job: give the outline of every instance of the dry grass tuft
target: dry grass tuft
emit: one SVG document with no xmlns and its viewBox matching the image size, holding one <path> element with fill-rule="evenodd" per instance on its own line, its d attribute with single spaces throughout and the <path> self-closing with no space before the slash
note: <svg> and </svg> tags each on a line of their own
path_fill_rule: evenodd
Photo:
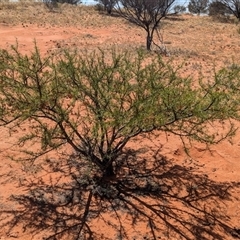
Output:
<svg viewBox="0 0 240 240">
<path fill-rule="evenodd" d="M 117 20 L 109 16 L 98 14 L 94 6 L 89 6 L 81 5 L 77 6 L 68 4 L 58 4 L 58 7 L 51 11 L 41 2 L 29 1 L 23 1 L 16 2 L 6 2 L 4 1 L 0 2 L 0 9 L 4 10 L 0 12 L 0 23 L 4 23 L 10 25 L 16 25 L 24 23 L 27 24 L 39 24 L 43 25 L 64 26 L 85 26 L 83 27 L 92 26 L 104 26 L 108 25 Z"/>
</svg>

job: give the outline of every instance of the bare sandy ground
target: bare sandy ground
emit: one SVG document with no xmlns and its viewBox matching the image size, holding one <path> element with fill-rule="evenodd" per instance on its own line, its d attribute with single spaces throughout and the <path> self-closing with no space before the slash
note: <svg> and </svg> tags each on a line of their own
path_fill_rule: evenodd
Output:
<svg viewBox="0 0 240 240">
<path fill-rule="evenodd" d="M 144 47 L 145 41 L 144 31 L 122 20 L 103 15 L 98 18 L 99 24 L 94 21 L 94 17 L 84 16 L 84 25 L 80 22 L 81 17 L 78 16 L 78 22 L 73 24 L 58 24 L 64 13 L 46 13 L 53 18 L 41 24 L 34 22 L 34 17 L 30 20 L 14 22 L 11 18 L 3 17 L 0 9 L 0 47 L 9 49 L 11 45 L 15 45 L 17 40 L 20 51 L 27 54 L 34 48 L 34 40 L 43 54 L 53 51 L 58 51 L 65 47 L 76 47 L 82 49 L 110 48 L 114 45 L 120 48 L 131 49 Z M 187 15 L 165 19 L 163 27 L 163 41 L 168 51 L 168 55 L 163 57 L 167 60 L 173 58 L 174 63 L 183 65 L 182 72 L 195 78 L 200 75 L 200 71 L 207 77 L 213 76 L 213 70 L 225 66 L 230 67 L 232 63 L 239 64 L 240 60 L 240 36 L 239 32 L 240 26 L 234 23 L 221 23 L 206 17 L 196 17 Z M 171 136 L 167 138 L 163 135 L 154 140 L 154 146 L 161 146 L 161 153 L 171 159 L 172 163 L 192 170 L 194 174 L 205 175 L 213 182 L 229 184 L 229 197 L 210 202 L 206 200 L 207 208 L 220 210 L 228 217 L 223 221 L 234 230 L 224 234 L 220 228 L 213 226 L 208 227 L 217 233 L 221 233 L 222 237 L 217 235 L 207 239 L 240 239 L 240 183 L 240 132 L 238 131 L 230 144 L 227 140 L 219 144 L 211 146 L 209 151 L 204 151 L 204 145 L 194 143 L 190 150 L 190 157 L 185 153 L 181 142 L 178 138 Z M 9 195 L 23 193 L 26 189 L 22 188 L 20 182 L 28 177 L 35 167 L 26 172 L 21 163 L 14 162 L 6 158 L 7 152 L 11 150 L 14 136 L 9 136 L 7 129 L 1 127 L 0 132 L 0 152 L 1 156 L 0 173 L 0 210 L 15 209 L 14 203 L 8 200 Z M 32 239 L 44 239 L 45 232 L 34 235 L 29 231 L 17 226 L 11 233 L 7 233 L 7 225 L 0 230 L 0 240 L 19 239 L 25 240 Z M 133 231 L 129 224 L 129 230 L 134 232 L 129 239 L 143 239 L 137 231 Z M 181 239 L 159 233 L 156 239 Z M 139 140 L 130 144 L 134 146 L 151 144 Z M 100 223 L 99 231 L 109 231 L 109 236 L 111 236 L 110 230 Z M 199 235 L 196 240 L 205 239 Z M 145 231 L 143 226 L 139 223 L 140 228 Z M 13 15 L 15 10 L 10 10 Z M 18 16 L 22 14 L 17 11 Z M 112 239 L 116 239 L 112 234 Z M 138 233 L 137 237 L 133 237 Z"/>
</svg>

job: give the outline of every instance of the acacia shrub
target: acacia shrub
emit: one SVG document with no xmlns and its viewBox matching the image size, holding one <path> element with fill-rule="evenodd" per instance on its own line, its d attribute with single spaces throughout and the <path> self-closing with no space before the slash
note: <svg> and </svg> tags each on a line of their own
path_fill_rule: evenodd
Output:
<svg viewBox="0 0 240 240">
<path fill-rule="evenodd" d="M 202 13 L 206 13 L 208 8 L 209 2 L 209 0 L 190 0 L 188 6 L 188 8 L 189 12 L 194 13 L 200 15 Z"/>
<path fill-rule="evenodd" d="M 94 1 L 98 2 L 97 7 L 97 9 L 102 10 L 102 8 L 109 14 L 111 14 L 113 9 L 117 2 L 117 0 L 96 0 Z"/>
<path fill-rule="evenodd" d="M 214 19 L 221 22 L 231 22 L 231 18 L 230 17 L 231 13 L 230 11 L 225 4 L 220 1 L 216 0 L 218 1 L 214 1 L 209 4 L 208 13 L 209 11 L 209 16 L 210 16 Z"/>
<path fill-rule="evenodd" d="M 41 144 L 39 152 L 24 151 L 33 159 L 67 144 L 83 158 L 88 160 L 101 176 L 116 175 L 114 164 L 120 158 L 127 143 L 133 138 L 143 133 L 149 133 L 155 130 L 169 132 L 184 137 L 211 143 L 218 141 L 235 133 L 230 120 L 238 117 L 238 89 L 239 81 L 224 71 L 219 72 L 213 80 L 208 82 L 199 81 L 198 87 L 193 87 L 192 79 L 180 77 L 171 65 L 164 63 L 159 55 L 154 55 L 149 62 L 149 56 L 141 52 L 134 56 L 126 52 L 120 52 L 112 51 L 110 55 L 100 50 L 89 54 L 66 50 L 59 55 L 50 55 L 42 58 L 37 47 L 30 56 L 23 55 L 14 47 L 12 53 L 1 49 L 0 56 L 1 61 L 0 66 L 0 121 L 2 125 L 14 124 L 11 128 L 18 128 L 26 122 L 30 122 L 32 126 L 26 136 L 18 140 L 21 147 L 28 141 L 38 140 Z M 208 130 L 208 126 L 219 120 L 224 129 L 226 124 L 223 120 L 228 120 L 231 126 L 223 135 Z"/>
<path fill-rule="evenodd" d="M 125 19 L 141 28 L 145 30 L 147 35 L 146 38 L 146 49 L 150 51 L 153 44 L 159 47 L 161 51 L 165 53 L 165 48 L 161 49 L 161 47 L 153 40 L 155 34 L 158 39 L 162 44 L 162 40 L 160 34 L 159 29 L 161 29 L 161 22 L 164 17 L 166 17 L 167 13 L 170 11 L 176 0 L 141 0 L 143 1 L 135 0 L 118 0 L 115 9 L 118 14 Z"/>
<path fill-rule="evenodd" d="M 227 14 L 230 14 L 230 12 L 226 6 L 226 5 L 222 3 L 223 2 L 216 0 L 218 1 L 214 1 L 209 4 L 209 9 L 208 9 L 210 17 L 211 16 L 216 16 L 221 15 L 223 16 Z"/>
<path fill-rule="evenodd" d="M 173 9 L 175 13 L 181 13 L 179 14 L 186 12 L 186 7 L 183 5 L 176 5 L 176 7 L 175 5 Z"/>
<path fill-rule="evenodd" d="M 240 0 L 220 0 L 227 8 L 230 12 L 232 14 L 239 20 L 240 20 Z"/>
<path fill-rule="evenodd" d="M 191 230 L 203 221 L 198 215 L 195 217 L 198 221 L 192 225 L 192 209 L 199 211 L 199 204 L 194 195 L 187 193 L 185 198 L 181 191 L 194 179 L 189 169 L 178 172 L 171 166 L 166 169 L 166 159 L 158 153 L 152 152 L 156 164 L 149 169 L 152 157 L 141 156 L 138 146 L 134 150 L 127 148 L 127 143 L 139 136 L 144 139 L 162 132 L 175 134 L 184 140 L 193 139 L 206 143 L 215 143 L 233 135 L 236 131 L 232 119 L 239 120 L 239 109 L 240 69 L 236 64 L 228 69 L 223 69 L 215 74 L 214 78 L 208 81 L 180 77 L 178 69 L 163 61 L 159 55 L 150 55 L 143 52 L 134 53 L 113 50 L 109 52 L 102 51 L 84 52 L 65 50 L 58 54 L 52 54 L 42 57 L 37 47 L 30 55 L 22 55 L 14 46 L 12 51 L 0 50 L 0 125 L 8 127 L 12 134 L 22 129 L 28 125 L 27 131 L 23 131 L 23 136 L 19 138 L 18 148 L 14 145 L 15 150 L 19 149 L 24 155 L 17 155 L 16 160 L 33 161 L 65 146 L 70 146 L 72 153 L 63 168 L 57 171 L 65 176 L 69 174 L 73 181 L 63 186 L 43 186 L 42 179 L 36 179 L 35 186 L 29 181 L 27 196 L 14 197 L 24 208 L 14 213 L 10 225 L 27 221 L 24 226 L 32 226 L 39 232 L 47 229 L 53 231 L 53 235 L 47 238 L 52 239 L 60 236 L 64 233 L 78 238 L 86 234 L 86 239 L 95 239 L 91 224 L 93 219 L 102 218 L 102 213 L 111 211 L 118 220 L 120 218 L 116 209 L 127 209 L 133 219 L 133 224 L 144 219 L 151 225 L 160 220 L 180 236 L 185 236 L 186 229 L 193 238 L 200 235 Z M 169 197 L 183 202 L 185 208 L 191 208 L 187 220 L 179 218 L 179 213 L 186 217 L 187 210 L 170 206 L 167 210 L 159 208 L 165 198 L 169 202 Z M 201 183 L 203 194 L 197 197 L 206 199 L 206 189 L 220 191 L 218 187 L 206 186 L 206 175 Z M 65 159 L 65 155 L 48 161 L 53 171 Z M 180 191 L 175 194 L 167 189 L 161 190 L 165 180 Z M 158 205 L 149 205 L 142 201 L 142 197 L 151 197 L 153 201 L 158 201 Z M 120 236 L 128 236 L 122 228 L 122 223 L 120 219 L 118 225 L 110 225 L 118 231 L 121 227 Z M 41 145 L 38 149 L 32 150 L 27 143 Z M 212 210 L 208 214 L 204 206 L 203 216 L 212 216 Z M 63 202 L 55 202 L 59 196 L 64 197 Z M 164 217 L 173 215 L 174 223 Z M 178 225 L 183 226 L 183 230 L 179 230 Z M 210 192 L 207 196 L 216 196 Z M 108 204 L 114 208 L 113 212 Z M 209 234 L 209 227 L 205 230 Z M 151 237 L 155 237 L 154 230 Z M 143 212 L 146 207 L 149 211 Z M 142 207 L 137 207 L 136 202 Z"/>
<path fill-rule="evenodd" d="M 54 8 L 58 8 L 58 5 L 61 4 L 68 3 L 66 4 L 76 5 L 81 3 L 81 0 L 43 0 L 43 2 L 48 9 L 52 11 L 53 11 Z"/>
</svg>

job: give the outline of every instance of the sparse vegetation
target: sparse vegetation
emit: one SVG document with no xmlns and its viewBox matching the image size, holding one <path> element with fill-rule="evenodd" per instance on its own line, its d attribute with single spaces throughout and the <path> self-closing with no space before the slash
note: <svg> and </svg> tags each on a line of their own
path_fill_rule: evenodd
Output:
<svg viewBox="0 0 240 240">
<path fill-rule="evenodd" d="M 36 154 L 41 156 L 45 153 L 53 150 L 64 144 L 69 144 L 82 158 L 86 158 L 102 177 L 115 175 L 114 166 L 122 154 L 125 146 L 133 137 L 156 130 L 168 131 L 178 135 L 192 138 L 206 142 L 214 142 L 220 140 L 223 136 L 216 140 L 215 133 L 209 135 L 206 129 L 208 124 L 212 121 L 230 118 L 236 118 L 238 106 L 235 101 L 227 100 L 237 86 L 234 78 L 231 84 L 233 88 L 229 89 L 224 86 L 226 80 L 216 78 L 214 83 L 208 84 L 200 83 L 199 90 L 192 90 L 190 79 L 181 79 L 169 65 L 165 65 L 159 57 L 152 59 L 152 63 L 143 66 L 145 58 L 141 53 L 133 60 L 127 53 L 119 54 L 113 52 L 109 64 L 103 51 L 89 56 L 66 52 L 58 59 L 54 59 L 50 56 L 42 59 L 37 47 L 35 53 L 29 57 L 22 55 L 14 48 L 15 53 L 12 55 L 5 51 L 1 51 L 0 85 L 1 97 L 1 124 L 5 125 L 14 122 L 14 126 L 18 127 L 26 121 L 31 120 L 32 124 L 32 132 L 28 133 L 27 137 L 20 140 L 19 144 L 23 145 L 27 141 L 35 141 L 36 137 L 42 144 L 40 153 L 28 152 L 35 158 Z M 233 128 L 226 135 L 232 135 Z"/>
<path fill-rule="evenodd" d="M 238 205 L 239 181 L 239 136 L 233 137 L 239 126 L 239 84 L 240 76 L 239 57 L 236 53 L 239 49 L 239 26 L 214 21 L 208 16 L 194 16 L 190 14 L 170 14 L 161 20 L 159 28 L 166 38 L 163 43 L 169 46 L 168 56 L 160 56 L 158 51 L 145 51 L 144 31 L 114 14 L 99 14 L 94 6 L 58 4 L 58 10 L 53 12 L 47 10 L 43 3 L 32 3 L 20 2 L 1 5 L 0 18 L 2 40 L 0 44 L 9 50 L 0 49 L 0 89 L 1 149 L 0 182 L 2 194 L 0 200 L 0 238 L 65 240 L 86 239 L 100 240 L 125 239 L 230 239 L 239 237 Z M 31 36 L 36 37 L 39 48 L 32 48 Z M 18 47 L 8 48 L 18 37 Z"/>
<path fill-rule="evenodd" d="M 182 5 L 175 5 L 177 6 L 173 6 L 175 7 L 173 8 L 175 13 L 182 13 L 186 12 L 186 7 Z"/>
<path fill-rule="evenodd" d="M 44 218 L 40 222 L 46 222 L 42 225 L 55 233 L 51 236 L 61 236 L 66 232 L 93 239 L 96 233 L 91 230 L 89 223 L 95 202 L 99 199 L 104 202 L 115 201 L 132 208 L 132 203 L 129 196 L 141 203 L 139 196 L 161 197 L 161 185 L 153 176 L 152 170 L 147 171 L 147 160 L 141 160 L 135 157 L 138 153 L 138 148 L 134 151 L 125 146 L 138 136 L 145 138 L 157 131 L 169 132 L 185 139 L 192 139 L 206 143 L 214 143 L 231 136 L 236 132 L 232 120 L 239 119 L 239 89 L 240 68 L 236 67 L 229 70 L 224 69 L 217 73 L 214 79 L 206 83 L 201 80 L 193 85 L 191 79 L 180 77 L 177 71 L 167 64 L 157 55 L 149 56 L 139 52 L 136 56 L 130 55 L 126 52 L 119 52 L 113 51 L 107 56 L 104 51 L 94 52 L 90 54 L 66 50 L 60 55 L 50 55 L 43 58 L 36 47 L 34 52 L 29 56 L 20 54 L 17 48 L 13 48 L 13 54 L 3 49 L 0 53 L 0 115 L 1 126 L 10 126 L 11 132 L 28 125 L 28 132 L 20 138 L 18 144 L 21 152 L 25 155 L 22 160 L 26 159 L 34 161 L 39 158 L 66 145 L 72 147 L 72 152 L 69 156 L 68 163 L 69 167 L 78 166 L 74 172 L 70 174 L 74 183 L 74 191 L 79 191 L 83 197 L 76 200 L 73 193 L 63 200 L 63 204 L 52 202 L 54 198 L 39 198 L 39 190 L 26 198 L 15 198 L 22 204 L 31 201 L 35 207 L 26 211 L 33 211 L 43 201 L 46 207 L 49 205 L 63 207 L 76 201 L 81 203 L 79 213 L 84 214 L 75 224 L 75 228 L 67 227 L 66 222 L 56 227 L 55 223 L 48 225 L 49 221 Z M 165 166 L 165 158 L 159 155 L 156 167 L 161 172 L 161 167 Z M 160 219 L 156 208 L 154 218 L 147 217 L 148 221 L 154 224 L 155 218 Z M 31 151 L 30 144 L 40 144 L 37 151 Z M 146 217 L 140 210 L 136 208 L 138 214 L 132 218 Z M 213 124 L 218 124 L 216 132 L 208 129 Z M 120 232 L 121 238 L 127 234 L 123 228 Z M 129 174 L 133 176 L 134 182 L 129 180 Z M 179 234 L 173 225 L 172 230 Z"/>
<path fill-rule="evenodd" d="M 240 0 L 221 0 L 221 1 L 229 10 L 237 19 L 240 19 Z"/>
<path fill-rule="evenodd" d="M 164 18 L 175 2 L 177 0 L 145 0 L 141 1 L 135 0 L 119 0 L 117 6 L 117 10 L 120 15 L 121 16 L 132 23 L 142 28 L 146 31 L 147 35 L 146 40 L 146 46 L 147 50 L 151 50 L 151 48 L 153 41 L 154 33 L 156 34 L 159 41 L 159 28 L 161 28 L 160 23 L 163 18 Z"/>
<path fill-rule="evenodd" d="M 230 13 L 229 9 L 226 6 L 226 5 L 221 2 L 222 1 L 217 0 L 212 2 L 209 5 L 209 9 L 208 9 L 210 17 L 211 16 L 225 16 L 225 15 Z"/>
<path fill-rule="evenodd" d="M 97 2 L 102 6 L 103 6 L 104 11 L 105 11 L 109 14 L 111 14 L 113 9 L 117 2 L 117 0 L 94 0 Z"/>
<path fill-rule="evenodd" d="M 67 4 L 76 5 L 81 3 L 81 0 L 43 0 L 43 2 L 47 8 L 51 10 L 52 11 L 53 9 L 58 7 L 58 4 L 62 4 L 67 3 Z"/>
<path fill-rule="evenodd" d="M 188 6 L 188 8 L 189 12 L 194 13 L 200 15 L 202 13 L 206 13 L 208 9 L 209 1 L 210 0 L 190 0 Z"/>
</svg>

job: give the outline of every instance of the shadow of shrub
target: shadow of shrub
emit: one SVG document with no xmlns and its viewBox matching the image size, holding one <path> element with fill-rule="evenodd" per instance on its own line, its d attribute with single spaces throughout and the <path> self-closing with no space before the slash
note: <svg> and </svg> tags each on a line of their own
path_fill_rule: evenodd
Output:
<svg viewBox="0 0 240 240">
<path fill-rule="evenodd" d="M 231 189 L 240 185 L 233 183 L 219 183 L 209 179 L 206 174 L 195 174 L 193 168 L 187 168 L 173 163 L 160 154 L 160 150 L 151 150 L 151 155 L 146 159 L 146 154 L 127 149 L 123 156 L 114 166 L 117 174 L 115 178 L 106 178 L 101 177 L 89 167 L 89 163 L 79 159 L 77 155 L 72 155 L 60 162 L 52 159 L 42 164 L 41 174 L 34 175 L 21 185 L 28 193 L 20 195 L 12 195 L 10 201 L 14 201 L 19 208 L 11 211 L 1 210 L 1 218 L 5 218 L 3 225 L 8 227 L 9 234 L 20 224 L 34 235 L 44 232 L 45 239 L 95 239 L 112 239 L 108 232 L 100 231 L 98 226 L 104 226 L 114 231 L 114 239 L 131 239 L 133 233 L 128 232 L 129 224 L 141 234 L 142 239 L 159 239 L 163 236 L 167 239 L 226 239 L 226 236 L 238 236 L 238 227 L 232 228 L 229 223 L 229 217 L 224 209 L 226 203 L 232 199 Z M 141 230 L 142 226 L 146 226 L 145 231 Z"/>
</svg>

